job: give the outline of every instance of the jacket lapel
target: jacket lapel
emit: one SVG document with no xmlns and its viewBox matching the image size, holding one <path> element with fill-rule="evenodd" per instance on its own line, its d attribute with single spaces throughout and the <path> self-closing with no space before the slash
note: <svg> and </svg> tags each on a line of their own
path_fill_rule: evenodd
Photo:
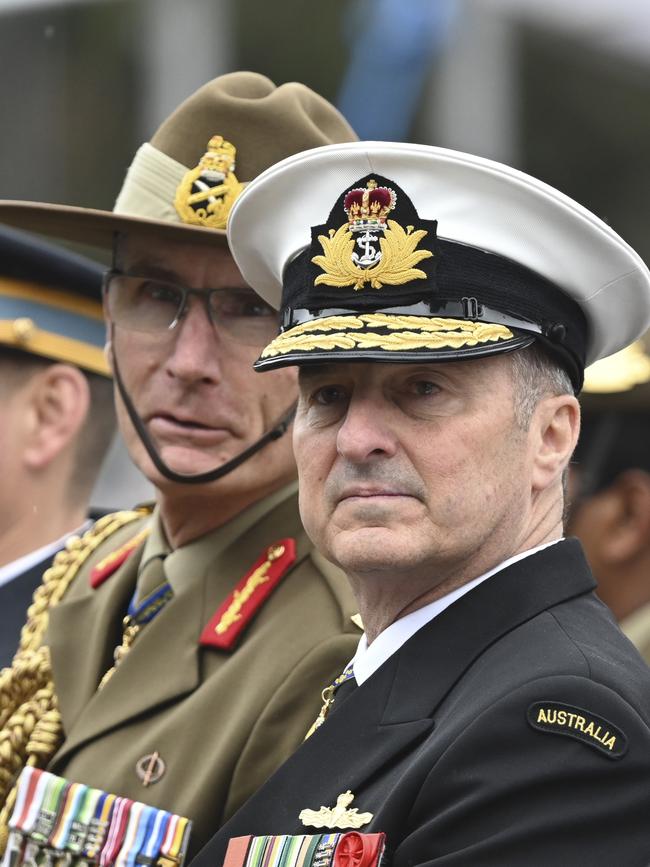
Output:
<svg viewBox="0 0 650 867">
<path fill-rule="evenodd" d="M 138 564 L 126 562 L 123 574 L 116 573 L 105 584 L 115 584 L 114 598 L 90 603 L 85 599 L 71 605 L 65 616 L 72 621 L 77 614 L 91 619 L 94 612 L 111 626 L 105 629 L 104 647 L 96 647 L 103 639 L 97 635 L 87 654 L 92 661 L 85 664 L 83 684 L 76 689 L 72 711 L 65 714 L 66 740 L 55 761 L 64 758 L 84 743 L 164 703 L 193 690 L 199 682 L 197 643 L 203 600 L 194 583 L 181 588 L 152 621 L 144 626 L 116 671 L 101 690 L 97 691 L 98 682 L 111 665 L 114 647 L 121 642 L 121 622 L 135 588 Z M 83 646 L 77 633 L 73 644 L 76 649 Z M 57 691 L 66 679 L 59 676 L 57 680 Z M 104 660 L 100 666 L 94 664 L 100 656 Z M 59 621 L 57 631 L 63 627 Z"/>
<path fill-rule="evenodd" d="M 121 625 L 134 589 L 142 549 L 133 553 L 115 573 L 96 590 L 91 587 L 86 575 L 81 576 L 86 585 L 72 598 L 66 598 L 51 610 L 46 642 L 50 648 L 57 696 L 65 731 L 71 731 L 84 708 L 95 692 L 100 678 L 112 663 L 113 650 L 121 638 Z"/>
<path fill-rule="evenodd" d="M 557 544 L 501 571 L 460 599 L 424 627 L 345 700 L 343 704 L 234 817 L 214 839 L 224 850 L 230 837 L 251 834 L 297 833 L 301 825 L 297 817 L 303 808 L 333 807 L 338 795 L 349 789 L 356 794 L 385 766 L 393 764 L 408 748 L 409 754 L 435 727 L 435 710 L 473 661 L 492 643 L 522 623 L 550 607 L 592 590 L 594 583 L 578 542 L 574 540 Z M 372 808 L 360 798 L 354 805 L 361 811 Z M 220 853 L 211 849 L 210 854 L 219 863 Z"/>
<path fill-rule="evenodd" d="M 213 546 L 204 539 L 196 541 L 200 548 L 180 549 L 169 556 L 183 555 L 174 570 L 175 579 L 168 572 L 175 595 L 153 620 L 144 627 L 112 677 L 98 693 L 96 687 L 104 672 L 111 666 L 114 647 L 121 641 L 121 622 L 135 587 L 141 551 L 137 552 L 92 596 L 92 591 L 79 600 L 56 609 L 56 630 L 61 646 L 52 649 L 57 661 L 55 672 L 58 693 L 63 692 L 61 703 L 67 739 L 57 755 L 53 766 L 82 745 L 117 727 L 195 690 L 201 683 L 201 649 L 199 640 L 205 624 L 266 547 L 282 536 L 294 535 L 297 539 L 298 562 L 307 554 L 309 544 L 298 521 L 295 497 L 291 498 L 262 516 L 250 534 L 231 534 L 225 548 L 217 532 Z M 80 646 L 87 650 L 87 659 L 77 660 Z M 219 653 L 224 661 L 230 653 L 208 649 L 207 653 Z M 78 670 L 74 684 L 69 683 L 69 672 Z M 79 618 L 83 619 L 83 635 L 76 627 Z M 255 538 L 255 549 L 251 548 L 250 538 Z"/>
</svg>

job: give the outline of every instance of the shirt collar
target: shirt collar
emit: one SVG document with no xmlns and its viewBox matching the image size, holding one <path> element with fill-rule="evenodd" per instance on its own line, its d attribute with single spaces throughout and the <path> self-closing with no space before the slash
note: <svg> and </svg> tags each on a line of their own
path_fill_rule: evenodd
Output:
<svg viewBox="0 0 650 867">
<path fill-rule="evenodd" d="M 519 553 L 501 563 L 487 572 L 436 600 L 398 619 L 383 630 L 369 646 L 365 633 L 361 637 L 356 653 L 352 661 L 356 681 L 360 685 L 366 680 L 414 634 L 452 604 L 475 587 L 505 568 L 550 546 L 561 540 L 558 539 Z"/>
<path fill-rule="evenodd" d="M 236 539 L 242 536 L 255 524 L 282 502 L 295 493 L 297 489 L 297 482 L 292 482 L 248 507 L 235 517 L 221 526 L 177 549 L 172 549 L 166 537 L 160 516 L 159 507 L 155 508 L 152 518 L 151 531 L 145 542 L 139 568 L 139 574 L 150 560 L 158 556 L 166 557 L 165 564 L 165 573 L 176 595 L 194 574 L 198 578 L 202 578 L 203 569 L 201 563 L 206 565 Z"/>
</svg>

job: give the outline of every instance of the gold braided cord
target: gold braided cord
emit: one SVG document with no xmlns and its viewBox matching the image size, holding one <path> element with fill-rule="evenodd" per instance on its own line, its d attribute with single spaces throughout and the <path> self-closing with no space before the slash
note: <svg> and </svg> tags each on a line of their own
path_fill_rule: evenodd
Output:
<svg viewBox="0 0 650 867">
<path fill-rule="evenodd" d="M 456 349 L 468 346 L 511 339 L 514 335 L 507 327 L 491 323 L 474 322 L 462 320 L 376 313 L 345 318 L 355 319 L 352 327 L 366 326 L 387 329 L 396 333 L 387 333 L 365 330 L 361 331 L 328 333 L 327 319 L 317 320 L 302 324 L 278 336 L 263 351 L 261 358 L 273 357 L 297 351 L 330 350 L 379 349 L 387 351 L 411 351 L 419 349 L 439 350 L 449 348 Z M 299 327 L 300 333 L 294 334 Z"/>
<path fill-rule="evenodd" d="M 10 666 L 0 672 L 0 818 L 0 856 L 4 853 L 8 837 L 8 824 L 16 797 L 16 780 L 25 766 L 45 767 L 60 745 L 63 738 L 62 723 L 55 694 L 49 648 L 42 643 L 49 621 L 49 610 L 59 603 L 83 564 L 98 546 L 121 527 L 143 516 L 143 511 L 126 511 L 104 516 L 81 538 L 74 536 L 69 539 L 65 548 L 55 556 L 52 566 L 46 570 L 27 613 L 27 621 L 22 630 L 19 647 Z"/>
</svg>

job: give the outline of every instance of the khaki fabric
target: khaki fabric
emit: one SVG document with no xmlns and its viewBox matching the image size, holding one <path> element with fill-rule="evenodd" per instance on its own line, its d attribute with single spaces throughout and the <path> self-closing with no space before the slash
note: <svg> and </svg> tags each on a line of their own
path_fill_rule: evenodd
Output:
<svg viewBox="0 0 650 867">
<path fill-rule="evenodd" d="M 650 664 L 650 604 L 639 609 L 620 623 L 621 629 L 637 648 L 644 660 Z"/>
<path fill-rule="evenodd" d="M 361 632 L 350 619 L 357 609 L 343 573 L 318 559 L 300 523 L 294 487 L 256 505 L 226 526 L 169 554 L 164 565 L 175 595 L 156 618 L 142 630 L 131 650 L 100 693 L 95 688 L 112 661 L 112 653 L 121 636 L 121 621 L 136 586 L 143 549 L 151 555 L 163 544 L 156 514 L 117 533 L 84 566 L 62 603 L 52 610 L 47 642 L 51 646 L 55 685 L 67 737 L 49 769 L 68 778 L 188 816 L 194 823 L 190 854 L 195 853 L 210 837 L 301 743 L 320 706 L 320 690 L 336 676 L 353 655 Z M 286 536 L 296 539 L 296 562 L 258 612 L 232 652 L 198 646 L 200 635 L 216 610 L 268 546 Z M 95 591 L 88 581 L 92 566 L 137 533 L 147 521 L 154 522 L 151 536 Z M 157 751 L 167 767 L 163 778 L 145 788 L 135 771 L 138 760 Z"/>
</svg>

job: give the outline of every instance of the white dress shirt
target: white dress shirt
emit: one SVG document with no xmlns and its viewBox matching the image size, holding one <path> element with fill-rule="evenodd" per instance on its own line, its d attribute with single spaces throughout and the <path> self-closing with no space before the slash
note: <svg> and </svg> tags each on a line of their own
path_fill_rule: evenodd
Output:
<svg viewBox="0 0 650 867">
<path fill-rule="evenodd" d="M 356 653 L 352 661 L 355 678 L 359 686 L 366 680 L 414 634 L 452 604 L 475 587 L 505 568 L 561 540 L 554 540 L 518 554 L 508 559 L 484 574 L 472 580 L 442 597 L 408 614 L 392 623 L 377 636 L 369 646 L 365 632 L 361 637 Z"/>
</svg>

